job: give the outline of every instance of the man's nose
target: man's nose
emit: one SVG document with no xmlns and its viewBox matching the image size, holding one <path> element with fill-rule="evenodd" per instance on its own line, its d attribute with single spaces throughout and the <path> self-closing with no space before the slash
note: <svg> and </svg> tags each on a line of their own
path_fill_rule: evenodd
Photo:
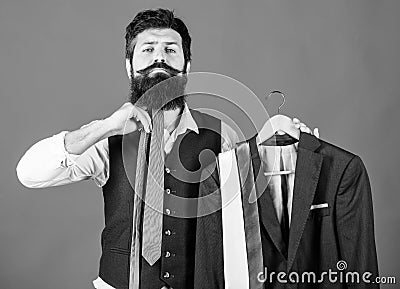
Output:
<svg viewBox="0 0 400 289">
<path fill-rule="evenodd" d="M 153 62 L 161 62 L 165 63 L 165 56 L 163 52 L 162 51 L 158 51 L 155 55 L 153 60 L 155 61 Z"/>
</svg>

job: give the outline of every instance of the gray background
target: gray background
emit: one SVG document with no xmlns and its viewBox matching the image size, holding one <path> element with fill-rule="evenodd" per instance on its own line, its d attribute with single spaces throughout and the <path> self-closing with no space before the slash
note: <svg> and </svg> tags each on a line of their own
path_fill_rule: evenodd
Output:
<svg viewBox="0 0 400 289">
<path fill-rule="evenodd" d="M 130 1 L 69 0 L 2 0 L 0 4 L 0 117 L 1 139 L 0 186 L 0 287 L 7 289 L 36 288 L 91 288 L 91 282 L 97 275 L 100 246 L 100 234 L 103 224 L 103 208 L 101 190 L 90 181 L 62 187 L 34 190 L 25 189 L 17 180 L 15 170 L 16 164 L 26 149 L 35 142 L 63 130 L 72 130 L 94 119 L 104 118 L 121 105 L 126 98 L 128 83 L 124 68 L 124 29 L 136 13 L 144 8 L 171 7 L 188 25 L 193 38 L 193 56 L 192 71 L 209 71 L 228 75 L 244 83 L 261 98 L 268 90 L 281 89 L 287 94 L 287 103 L 284 108 L 285 114 L 298 117 L 312 127 L 319 127 L 323 138 L 360 155 L 367 167 L 373 190 L 377 243 L 381 276 L 395 275 L 399 282 L 399 201 L 399 138 L 397 117 L 399 108 L 400 42 L 400 1 L 352 0 L 255 1 L 246 3 L 242 1 L 148 1 L 141 3 Z M 277 110 L 273 100 L 269 106 Z"/>
</svg>

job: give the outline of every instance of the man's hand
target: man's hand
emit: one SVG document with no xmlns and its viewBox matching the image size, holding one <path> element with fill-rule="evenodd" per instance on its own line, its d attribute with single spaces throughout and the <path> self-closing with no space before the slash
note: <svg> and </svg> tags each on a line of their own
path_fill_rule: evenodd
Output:
<svg viewBox="0 0 400 289">
<path fill-rule="evenodd" d="M 129 102 L 126 102 L 116 111 L 110 116 L 102 120 L 94 121 L 87 125 L 83 126 L 79 129 L 66 134 L 64 140 L 64 145 L 67 152 L 74 154 L 81 154 L 94 144 L 101 140 L 114 135 L 121 135 L 130 133 L 142 128 L 148 133 L 150 132 L 152 128 L 150 116 L 145 109 L 135 106 Z"/>
<path fill-rule="evenodd" d="M 122 135 L 130 133 L 142 128 L 148 133 L 152 130 L 151 118 L 145 109 L 136 106 L 129 102 L 126 102 L 116 111 L 109 117 L 105 121 L 109 124 L 111 129 L 115 132 L 116 135 Z"/>
<path fill-rule="evenodd" d="M 313 133 L 310 128 L 307 127 L 304 123 L 300 122 L 300 120 L 296 118 L 293 118 L 293 122 L 296 128 L 300 129 L 300 131 L 310 134 L 314 135 L 315 137 L 319 138 L 319 132 L 318 128 L 314 128 Z"/>
</svg>

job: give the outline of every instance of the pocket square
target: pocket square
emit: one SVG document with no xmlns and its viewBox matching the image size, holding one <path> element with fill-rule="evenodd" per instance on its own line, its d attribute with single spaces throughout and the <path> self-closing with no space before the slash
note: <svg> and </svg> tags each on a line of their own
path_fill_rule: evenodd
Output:
<svg viewBox="0 0 400 289">
<path fill-rule="evenodd" d="M 328 207 L 328 203 L 321 203 L 323 204 L 319 204 L 311 205 L 310 210 L 318 209 L 322 208 L 326 208 Z"/>
</svg>

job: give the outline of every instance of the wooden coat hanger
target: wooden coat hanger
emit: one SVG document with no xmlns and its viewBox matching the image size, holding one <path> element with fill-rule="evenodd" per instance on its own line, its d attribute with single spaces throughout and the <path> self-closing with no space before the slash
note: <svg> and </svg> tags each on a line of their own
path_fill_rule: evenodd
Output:
<svg viewBox="0 0 400 289">
<path fill-rule="evenodd" d="M 300 130 L 295 127 L 291 118 L 287 116 L 280 113 L 280 108 L 284 105 L 285 101 L 285 95 L 281 92 L 277 90 L 270 92 L 266 99 L 270 98 L 271 94 L 279 94 L 282 96 L 283 100 L 282 104 L 278 108 L 278 114 L 268 119 L 258 134 L 257 139 L 257 144 L 262 145 L 266 141 L 276 136 L 277 135 L 286 134 L 298 141 L 300 137 Z"/>
<path fill-rule="evenodd" d="M 264 145 L 267 141 L 280 135 L 284 135 L 285 134 L 291 137 L 289 145 L 299 140 L 300 136 L 300 130 L 295 127 L 291 118 L 287 116 L 280 113 L 280 108 L 284 105 L 285 101 L 285 95 L 281 92 L 276 90 L 271 92 L 270 92 L 266 99 L 270 98 L 271 94 L 280 94 L 283 100 L 281 104 L 278 108 L 278 114 L 268 119 L 258 134 L 257 139 L 257 145 Z M 264 172 L 264 176 L 283 175 L 292 174 L 295 172 L 291 170 L 289 171 L 282 171 Z"/>
</svg>

